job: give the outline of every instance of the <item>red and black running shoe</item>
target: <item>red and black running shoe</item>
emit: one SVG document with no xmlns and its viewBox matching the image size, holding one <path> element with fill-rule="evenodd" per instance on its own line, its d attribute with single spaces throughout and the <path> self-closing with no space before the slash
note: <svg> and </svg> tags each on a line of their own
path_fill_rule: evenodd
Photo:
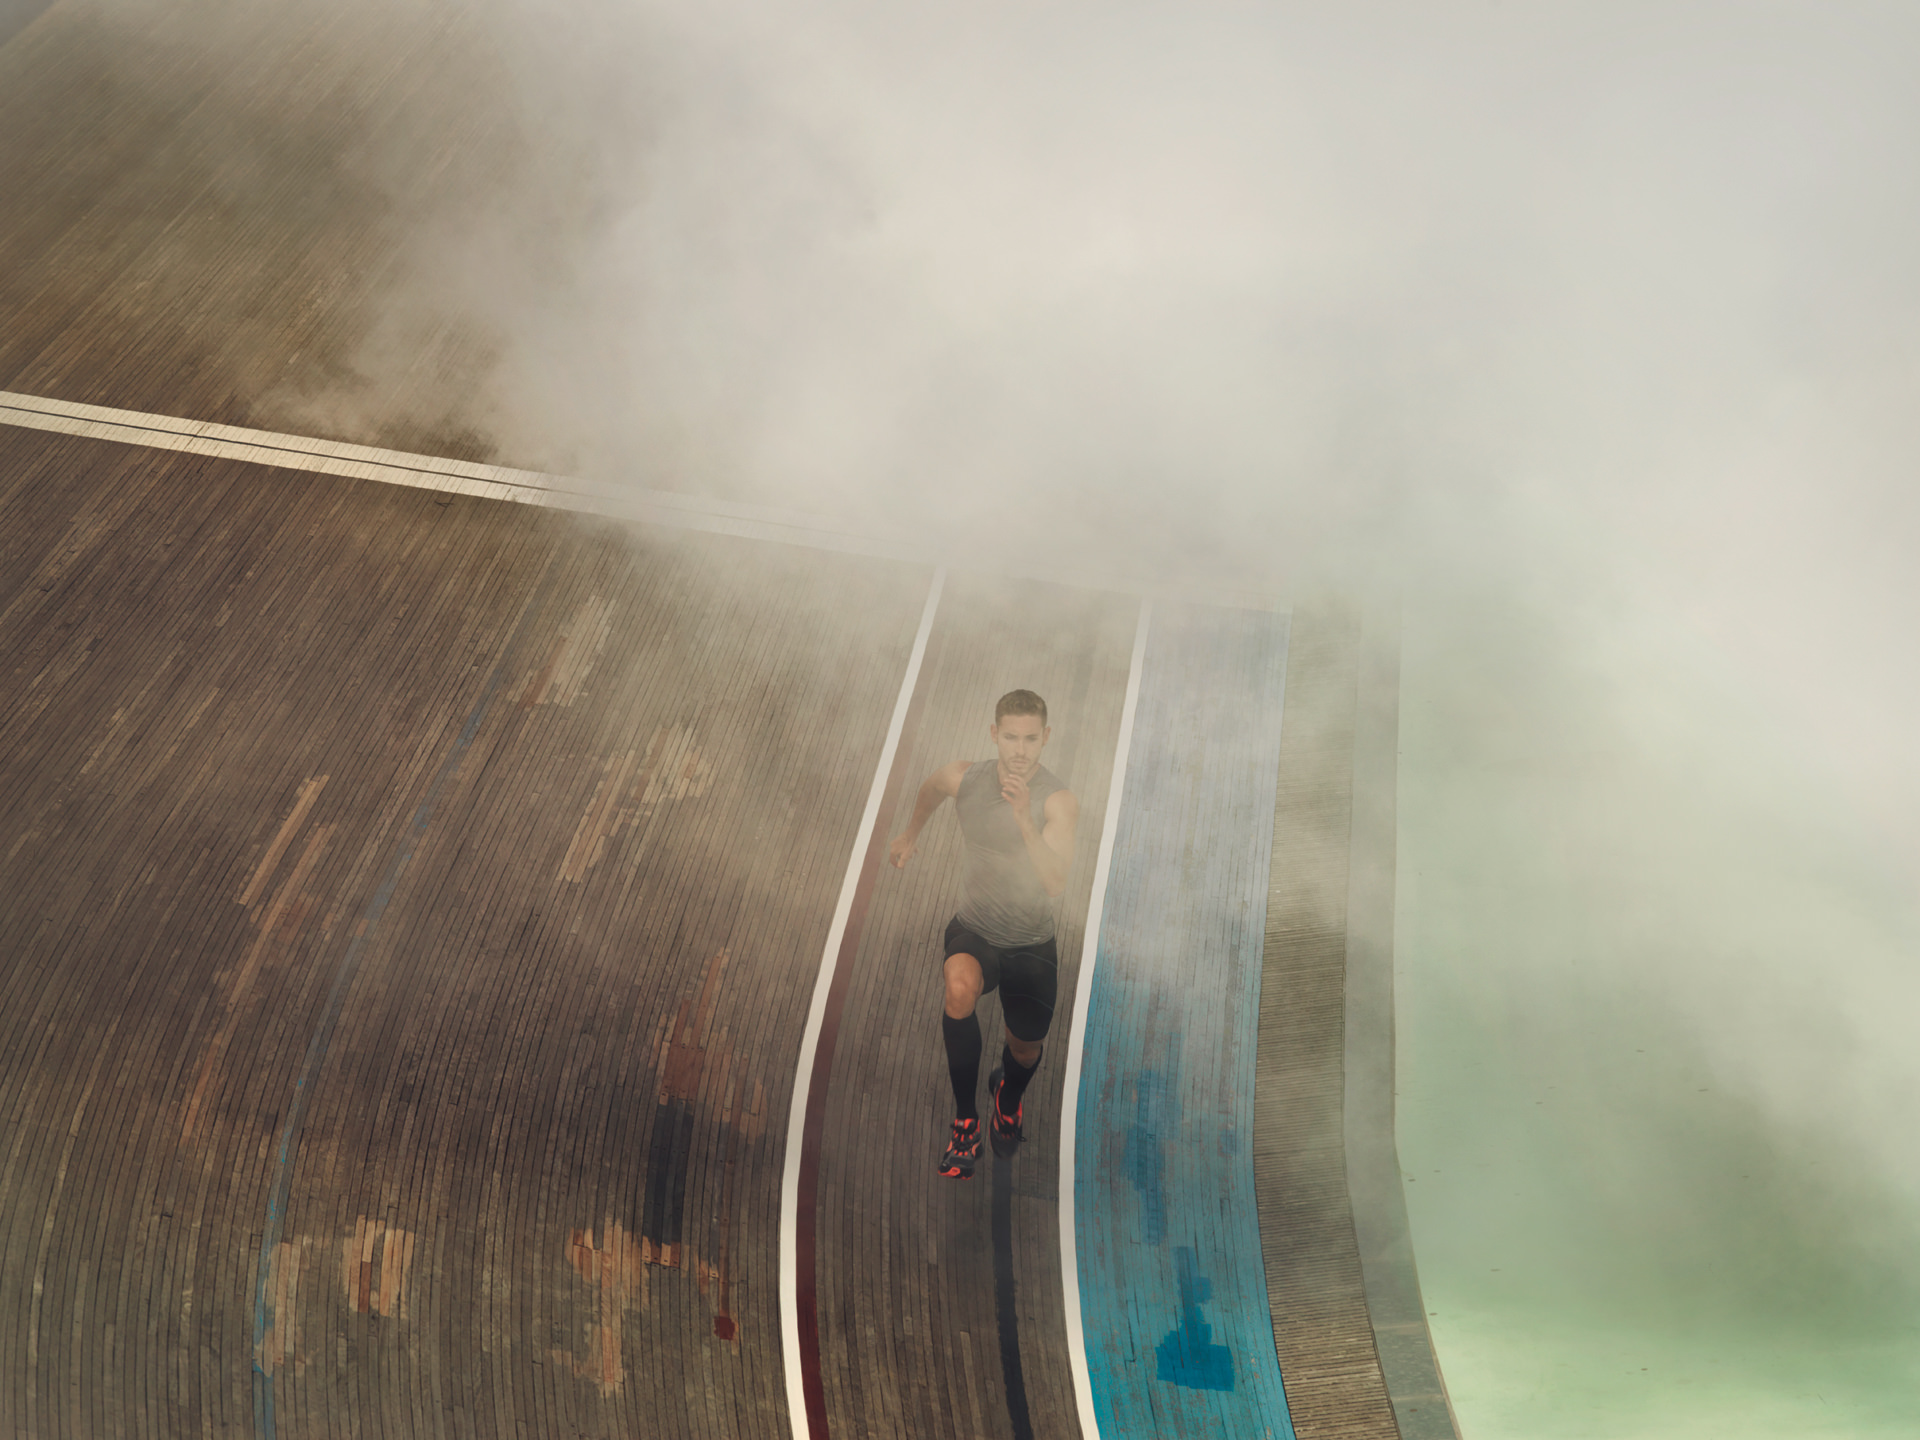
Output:
<svg viewBox="0 0 1920 1440">
<path fill-rule="evenodd" d="M 980 1145 L 980 1127 L 977 1119 L 957 1119 L 953 1121 L 950 1142 L 941 1161 L 938 1173 L 948 1178 L 963 1179 L 971 1178 L 979 1157 Z"/>
<path fill-rule="evenodd" d="M 997 1158 L 1004 1159 L 1011 1157 L 1024 1138 L 1022 1124 L 1024 1109 L 1023 1101 L 1016 1103 L 1015 1111 L 1009 1116 L 1003 1113 L 1000 1101 L 1005 1069 L 997 1065 L 988 1077 L 988 1091 L 991 1101 L 990 1135 L 993 1152 Z"/>
</svg>

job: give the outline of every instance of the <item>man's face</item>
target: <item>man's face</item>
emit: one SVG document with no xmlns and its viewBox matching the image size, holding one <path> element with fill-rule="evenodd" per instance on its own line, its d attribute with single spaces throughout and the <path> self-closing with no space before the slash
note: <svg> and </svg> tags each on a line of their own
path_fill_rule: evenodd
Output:
<svg viewBox="0 0 1920 1440">
<path fill-rule="evenodd" d="M 1008 773 L 1024 777 L 1031 774 L 1038 765 L 1040 755 L 1050 735 L 1050 727 L 1044 726 L 1037 715 L 1007 715 L 990 729 L 1001 763 Z"/>
</svg>

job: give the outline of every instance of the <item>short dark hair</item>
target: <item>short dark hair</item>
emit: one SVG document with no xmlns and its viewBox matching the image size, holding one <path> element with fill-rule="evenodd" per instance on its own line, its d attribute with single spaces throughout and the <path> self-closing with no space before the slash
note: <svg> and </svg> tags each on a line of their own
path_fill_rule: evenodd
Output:
<svg viewBox="0 0 1920 1440">
<path fill-rule="evenodd" d="M 1002 696 L 996 704 L 994 722 L 996 726 L 1009 715 L 1022 716 L 1038 716 L 1044 727 L 1048 722 L 1048 712 L 1044 700 L 1035 692 L 1024 689 L 1015 689 Z"/>
</svg>

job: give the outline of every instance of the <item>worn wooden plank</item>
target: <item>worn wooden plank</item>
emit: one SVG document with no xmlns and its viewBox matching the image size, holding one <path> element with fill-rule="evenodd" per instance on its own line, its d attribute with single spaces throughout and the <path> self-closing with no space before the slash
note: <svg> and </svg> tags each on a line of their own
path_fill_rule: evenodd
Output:
<svg viewBox="0 0 1920 1440">
<path fill-rule="evenodd" d="M 486 458 L 473 398 L 496 356 L 487 338 L 465 325 L 380 308 L 395 280 L 423 263 L 407 238 L 426 218 L 485 202 L 522 156 L 508 107 L 493 102 L 507 75 L 482 26 L 447 8 L 401 4 L 294 10 L 210 1 L 162 6 L 59 5 L 0 49 L 0 111 L 9 139 L 0 156 L 0 358 L 0 387 L 239 424 L 257 423 L 466 458 Z M 377 394 L 355 375 L 356 356 L 377 329 L 406 360 Z"/>
<path fill-rule="evenodd" d="M 1345 979 L 1356 651 L 1352 618 L 1340 609 L 1307 607 L 1295 612 L 1288 671 L 1261 987 L 1254 1146 L 1261 1234 L 1275 1343 L 1296 1433 L 1305 1440 L 1317 1437 L 1398 1437 L 1367 1306 L 1346 1180 L 1343 1136 Z"/>
<path fill-rule="evenodd" d="M 959 843 L 951 814 L 944 814 L 923 833 L 918 857 L 903 871 L 883 869 L 850 983 L 832 1083 L 822 1179 L 822 1338 L 833 1434 L 1011 1435 L 994 1281 L 995 1160 L 985 1153 L 974 1181 L 956 1184 L 934 1174 L 953 1112 L 941 1035 L 941 935 L 959 902 Z M 1011 688 L 1032 688 L 1048 701 L 1054 734 L 1043 759 L 1081 800 L 1080 843 L 1057 913 L 1062 971 L 1058 1015 L 1068 1014 L 1131 641 L 1135 603 L 1120 597 L 960 576 L 950 579 L 923 669 L 924 705 L 918 730 L 903 739 L 905 784 L 887 833 L 903 826 L 921 778 L 948 760 L 989 756 L 993 702 Z M 1075 1423 L 1060 1296 L 1056 1187 L 1060 1079 L 1058 1046 L 1052 1039 L 1026 1098 L 1028 1142 L 1011 1162 L 1008 1208 L 1016 1301 L 1010 1324 L 1036 1434 L 1070 1433 Z M 987 996 L 978 1009 L 985 1039 L 982 1080 L 1000 1053 L 998 996 Z"/>
<path fill-rule="evenodd" d="M 0 1210 L 10 1352 L 34 1357 L 1 1400 L 9 1423 L 47 1433 L 248 1428 L 253 1266 L 274 1132 L 342 948 L 372 924 L 302 1138 L 285 1235 L 268 1275 L 276 1417 L 287 1433 L 448 1433 L 469 1418 L 478 1432 L 622 1432 L 662 1415 L 684 1434 L 770 1434 L 785 1428 L 773 1296 L 778 1134 L 766 1125 L 789 1084 L 809 946 L 816 951 L 924 584 L 924 571 L 733 541 L 633 537 L 511 507 L 249 472 L 249 467 L 13 431 L 0 436 L 0 468 L 93 473 L 94 485 L 4 491 L 6 655 L 0 902 L 17 945 L 6 954 Z M 450 736 L 477 713 L 479 728 L 422 832 L 412 818 Z M 100 1347 L 105 1280 L 140 1314 Z M 664 1154 L 670 1204 L 649 1218 L 646 1183 Z M 151 521 L 163 493 L 172 543 L 155 542 Z M 369 899 L 387 872 L 397 883 L 376 920 Z M 678 1105 L 687 1128 L 668 1138 L 659 1117 Z M 731 1335 L 714 1331 L 722 1283 Z M 495 670 L 497 701 L 475 709 Z"/>
<path fill-rule="evenodd" d="M 1402 1440 L 1456 1440 L 1457 1426 L 1431 1339 L 1413 1249 L 1394 1131 L 1394 920 L 1399 638 L 1396 616 L 1376 610 L 1361 612 L 1357 648 L 1345 989 L 1345 1166 L 1367 1303 L 1383 1376 Z"/>
<path fill-rule="evenodd" d="M 1287 1434 L 1287 1401 L 1272 1349 L 1247 1134 L 1253 1123 L 1255 1019 L 1287 642 L 1286 618 L 1260 612 L 1158 607 L 1149 632 L 1087 1024 L 1075 1166 L 1078 1272 L 1094 1412 L 1104 1433 Z"/>
<path fill-rule="evenodd" d="M 601 529 L 473 500 L 55 436 L 0 431 L 0 1115 L 0 1429 L 168 1435 L 251 1429 L 252 1300 L 275 1133 L 340 960 L 389 871 L 396 885 L 358 964 L 300 1141 L 284 1236 L 263 1278 L 275 1314 L 273 1384 L 284 1429 L 319 1434 L 778 1433 L 787 1423 L 772 1331 L 779 1138 L 810 933 L 837 887 L 850 823 L 919 583 L 912 568 Z M 484 201 L 521 156 L 489 91 L 497 66 L 462 17 L 439 6 L 306 12 L 217 2 L 183 7 L 56 6 L 0 49 L 0 387 L 481 460 L 491 453 L 470 412 L 492 361 L 484 337 L 451 328 L 387 338 L 409 354 L 404 381 L 376 397 L 350 376 L 418 218 Z M 856 990 L 858 1044 L 833 1088 L 847 1132 L 889 1136 L 834 1171 L 839 1414 L 864 1433 L 999 1434 L 1008 1414 L 990 1279 L 953 1260 L 985 1251 L 992 1205 L 984 1184 L 964 1203 L 887 1160 L 937 1143 L 942 1079 L 933 1009 L 921 1034 L 886 1009 L 938 940 L 905 892 L 879 896 Z M 1130 627 L 1122 601 L 1037 586 L 1058 603 L 1040 626 L 995 582 L 960 580 L 939 703 L 957 718 L 1001 682 L 992 657 L 1020 657 L 1061 711 L 1091 836 Z M 1037 1418 L 1073 1409 L 1058 1319 L 1050 1156 L 1059 1098 L 1050 1065 L 1030 1093 L 1034 1136 L 1009 1195 L 1028 1399 Z M 417 807 L 536 599 L 539 609 L 410 860 L 393 871 Z M 1325 1026 L 1329 958 L 1304 948 L 1300 1017 Z M 704 1023 L 675 1024 L 726 951 Z M 958 745 L 978 718 L 930 720 L 927 744 Z M 1321 1178 L 1288 1170 L 1302 1203 L 1337 1205 Z M 1295 1274 L 1318 1286 L 1327 1260 L 1302 1250 Z M 378 146 L 395 171 L 359 165 Z"/>
</svg>

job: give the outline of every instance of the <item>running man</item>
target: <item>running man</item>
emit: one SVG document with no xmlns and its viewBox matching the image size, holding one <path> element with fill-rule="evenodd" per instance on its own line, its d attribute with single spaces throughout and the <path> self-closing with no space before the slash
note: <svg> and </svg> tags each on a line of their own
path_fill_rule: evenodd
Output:
<svg viewBox="0 0 1920 1440">
<path fill-rule="evenodd" d="M 1052 902 L 1064 888 L 1074 844 L 1078 802 L 1057 777 L 1039 763 L 1050 733 L 1045 702 L 1024 688 L 1000 697 L 990 731 L 997 758 L 975 762 L 955 761 L 932 773 L 920 788 L 911 821 L 890 846 L 889 860 L 898 869 L 915 855 L 917 835 L 946 798 L 955 799 L 965 854 L 963 902 L 945 933 L 943 1036 L 957 1113 L 939 1174 L 960 1180 L 972 1177 L 981 1142 L 975 1095 L 984 1040 L 974 1009 L 981 994 L 1000 988 L 1006 1033 L 1001 1061 L 988 1077 L 994 1155 L 1008 1159 L 1022 1140 L 1023 1094 L 1039 1063 L 1056 1000 L 1058 963 Z"/>
</svg>

